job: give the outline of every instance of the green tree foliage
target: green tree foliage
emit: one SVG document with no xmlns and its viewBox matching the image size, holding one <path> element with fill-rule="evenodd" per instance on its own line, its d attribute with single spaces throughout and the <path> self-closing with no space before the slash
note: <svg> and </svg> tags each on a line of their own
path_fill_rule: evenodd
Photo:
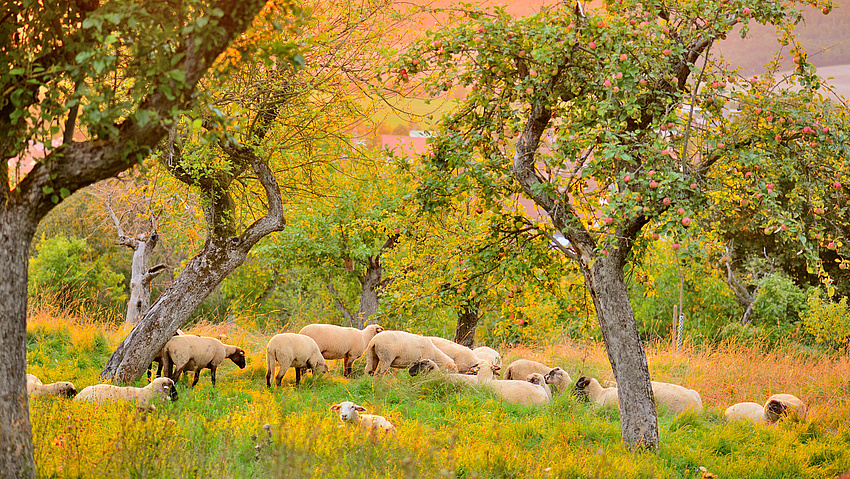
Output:
<svg viewBox="0 0 850 479">
<path fill-rule="evenodd" d="M 29 282 L 31 294 L 37 299 L 40 294 L 46 299 L 57 300 L 66 307 L 74 303 L 83 303 L 93 300 L 113 306 L 125 300 L 124 277 L 110 268 L 108 258 L 100 255 L 83 239 L 58 235 L 50 238 L 42 238 L 36 249 L 36 255 L 30 262 Z"/>
<path fill-rule="evenodd" d="M 469 95 L 442 123 L 423 177 L 422 198 L 436 206 L 466 190 L 485 200 L 521 194 L 535 201 L 569 242 L 568 256 L 577 262 L 587 284 L 620 388 L 621 427 L 625 444 L 654 446 L 658 439 L 647 366 L 624 281 L 624 268 L 633 258 L 635 242 L 643 235 L 670 236 L 672 249 L 700 257 L 696 213 L 726 207 L 743 194 L 763 200 L 763 210 L 749 215 L 752 223 L 786 232 L 807 260 L 807 268 L 828 283 L 828 275 L 816 253 L 817 246 L 803 232 L 800 208 L 785 209 L 773 176 L 808 171 L 793 177 L 800 189 L 796 198 L 840 202 L 848 178 L 846 111 L 825 107 L 819 93 L 822 83 L 794 38 L 794 25 L 801 21 L 800 4 L 831 8 L 829 1 L 806 2 L 786 1 L 719 2 L 696 0 L 675 3 L 609 0 L 596 10 L 558 4 L 526 18 L 514 19 L 502 10 L 484 11 L 468 6 L 455 10 L 458 26 L 428 33 L 401 57 L 392 75 L 399 83 L 421 78 L 428 92 L 437 96 L 459 84 L 470 89 Z M 743 78 L 709 53 L 734 29 L 746 36 L 750 24 L 773 24 L 779 33 L 779 44 L 795 57 L 796 69 L 780 84 L 775 77 Z M 729 185 L 730 169 L 756 169 L 763 173 Z M 844 251 L 837 240 L 832 243 L 840 254 Z M 748 115 L 758 109 L 770 116 Z"/>
<path fill-rule="evenodd" d="M 848 342 L 850 338 L 850 309 L 848 309 L 847 297 L 842 297 L 838 302 L 834 302 L 818 293 L 810 295 L 807 300 L 808 310 L 802 313 L 803 325 L 807 333 L 813 336 L 818 343 L 823 343 L 832 348 L 846 351 L 850 346 Z"/>
</svg>

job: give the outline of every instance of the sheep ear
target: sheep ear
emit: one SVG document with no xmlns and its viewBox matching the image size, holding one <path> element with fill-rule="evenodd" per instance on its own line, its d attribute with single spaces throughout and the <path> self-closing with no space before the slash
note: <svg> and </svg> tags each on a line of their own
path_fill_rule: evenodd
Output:
<svg viewBox="0 0 850 479">
<path fill-rule="evenodd" d="M 357 405 L 356 407 L 355 405 L 355 410 L 359 412 L 365 412 L 366 410 L 366 408 L 362 406 Z"/>
<path fill-rule="evenodd" d="M 340 409 L 340 405 L 338 404 L 336 404 L 332 406 L 331 405 L 330 410 L 337 411 Z"/>
</svg>

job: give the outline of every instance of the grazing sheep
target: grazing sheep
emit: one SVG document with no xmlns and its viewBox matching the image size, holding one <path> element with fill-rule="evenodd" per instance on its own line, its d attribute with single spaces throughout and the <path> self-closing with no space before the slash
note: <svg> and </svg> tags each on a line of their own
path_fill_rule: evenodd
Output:
<svg viewBox="0 0 850 479">
<path fill-rule="evenodd" d="M 765 411 L 763 406 L 759 404 L 751 402 L 741 402 L 733 405 L 727 408 L 724 413 L 725 420 L 729 422 L 737 420 L 747 420 L 759 423 L 765 422 Z"/>
<path fill-rule="evenodd" d="M 355 424 L 370 431 L 378 431 L 386 433 L 396 433 L 396 427 L 382 416 L 370 414 L 361 414 L 366 412 L 366 408 L 349 401 L 345 401 L 334 405 L 329 408 L 334 411 L 339 411 L 340 418 L 344 423 Z"/>
<path fill-rule="evenodd" d="M 167 374 L 176 384 L 183 372 L 195 372 L 191 385 L 193 387 L 197 384 L 201 369 L 210 369 L 212 385 L 216 385 L 216 371 L 225 358 L 229 359 L 242 370 L 246 364 L 244 351 L 238 347 L 224 344 L 216 338 L 188 335 L 178 335 L 171 338 L 164 346 L 163 365 Z"/>
<path fill-rule="evenodd" d="M 177 401 L 178 395 L 174 383 L 170 378 L 157 378 L 144 388 L 130 387 L 123 387 L 107 384 L 100 384 L 86 387 L 75 397 L 73 401 L 84 401 L 98 404 L 109 401 L 123 401 L 134 403 L 139 410 L 146 411 L 152 411 L 156 409 L 153 403 L 157 400 L 166 400 Z"/>
<path fill-rule="evenodd" d="M 457 372 L 457 367 L 452 359 L 441 351 L 428 339 L 422 336 L 402 331 L 384 331 L 371 339 L 364 353 L 366 360 L 365 372 L 370 375 L 383 375 L 390 368 L 407 368 L 421 359 L 431 359 L 442 369 L 452 372 Z"/>
<path fill-rule="evenodd" d="M 539 362 L 525 359 L 518 359 L 508 365 L 505 371 L 505 375 L 503 379 L 508 380 L 525 380 L 529 374 L 536 372 L 546 376 L 553 368 L 547 366 Z"/>
<path fill-rule="evenodd" d="M 147 377 L 149 381 L 152 379 L 152 375 L 151 370 L 153 366 L 153 363 L 157 363 L 157 368 L 156 377 L 161 377 L 163 369 L 163 361 L 165 348 L 164 345 L 153 359 L 151 363 L 147 369 Z M 177 329 L 173 336 L 181 336 L 186 334 L 180 329 Z"/>
<path fill-rule="evenodd" d="M 575 384 L 575 390 L 581 395 L 593 402 L 601 406 L 618 405 L 618 389 L 615 387 L 603 388 L 595 378 L 580 377 Z"/>
<path fill-rule="evenodd" d="M 266 352 L 267 366 L 266 380 L 267 386 L 271 388 L 271 376 L 275 373 L 276 365 L 280 366 L 275 377 L 275 385 L 280 387 L 282 379 L 290 367 L 294 367 L 296 372 L 296 385 L 300 384 L 302 368 L 310 368 L 314 375 L 326 373 L 328 368 L 317 343 L 310 336 L 293 333 L 283 333 L 273 336 L 268 343 Z"/>
<path fill-rule="evenodd" d="M 489 347 L 484 346 L 473 349 L 473 353 L 481 360 L 485 360 L 496 366 L 501 367 L 502 363 L 502 358 L 499 352 Z"/>
<path fill-rule="evenodd" d="M 479 364 L 478 381 L 479 386 L 490 390 L 494 392 L 503 400 L 508 403 L 523 405 L 535 405 L 547 403 L 551 401 L 551 392 L 545 386 L 545 380 L 542 375 L 534 376 L 534 372 L 530 375 L 533 382 L 522 380 L 493 380 L 494 374 L 492 365 L 487 360 Z"/>
<path fill-rule="evenodd" d="M 441 351 L 452 359 L 457 367 L 458 373 L 465 374 L 470 368 L 479 364 L 481 360 L 470 348 L 440 337 L 428 336 L 427 338 Z"/>
<path fill-rule="evenodd" d="M 311 324 L 302 328 L 298 333 L 311 337 L 317 344 L 325 360 L 344 359 L 344 377 L 351 376 L 353 362 L 361 356 L 370 340 L 377 334 L 383 331 L 382 327 L 376 324 L 368 325 L 362 330 L 350 327 L 344 327 L 328 324 Z"/>
<path fill-rule="evenodd" d="M 652 390 L 656 405 L 663 405 L 673 413 L 678 414 L 690 409 L 698 412 L 701 411 L 703 406 L 701 398 L 698 392 L 680 385 L 669 383 L 655 381 L 651 381 Z"/>
<path fill-rule="evenodd" d="M 768 424 L 772 424 L 786 417 L 792 417 L 800 419 L 806 419 L 807 411 L 806 406 L 800 399 L 793 395 L 789 394 L 774 394 L 768 398 L 764 406 L 764 416 L 765 420 Z"/>
<path fill-rule="evenodd" d="M 77 393 L 75 386 L 70 382 L 56 382 L 45 385 L 39 378 L 31 374 L 27 374 L 27 393 L 30 398 L 41 397 L 65 397 L 69 398 L 74 397 Z"/>
<path fill-rule="evenodd" d="M 411 377 L 414 377 L 418 375 L 426 375 L 434 371 L 439 370 L 439 366 L 431 359 L 423 359 L 416 362 L 408 368 L 408 372 Z"/>
<path fill-rule="evenodd" d="M 560 393 L 564 392 L 572 382 L 570 375 L 566 371 L 559 367 L 555 367 L 548 373 L 544 377 L 547 384 L 551 385 L 554 389 Z"/>
</svg>

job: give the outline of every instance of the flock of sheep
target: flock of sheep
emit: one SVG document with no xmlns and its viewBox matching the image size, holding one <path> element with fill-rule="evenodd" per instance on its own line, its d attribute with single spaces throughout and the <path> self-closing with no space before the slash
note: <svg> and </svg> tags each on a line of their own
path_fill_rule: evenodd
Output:
<svg viewBox="0 0 850 479">
<path fill-rule="evenodd" d="M 595 378 L 581 377 L 575 383 L 564 369 L 525 359 L 516 360 L 505 368 L 504 379 L 498 379 L 502 361 L 501 354 L 489 347 L 469 348 L 443 338 L 423 336 L 403 331 L 386 331 L 378 325 L 370 325 L 361 330 L 327 324 L 309 324 L 298 333 L 277 334 L 269 340 L 266 350 L 266 385 L 271 388 L 271 376 L 278 387 L 289 368 L 295 368 L 297 385 L 308 368 L 317 376 L 328 371 L 327 360 L 343 360 L 343 375 L 350 377 L 355 359 L 365 356 L 365 372 L 370 375 L 384 375 L 390 368 L 407 369 L 410 376 L 439 373 L 445 380 L 490 390 L 506 402 L 524 405 L 546 404 L 552 400 L 553 392 L 562 393 L 572 387 L 579 395 L 600 406 L 618 406 L 618 391 L 616 385 L 602 386 Z M 245 367 L 245 352 L 241 348 L 223 343 L 215 338 L 184 334 L 179 330 L 166 344 L 154 359 L 158 364 L 157 377 L 145 388 L 100 384 L 87 387 L 78 393 L 71 382 L 59 382 L 45 385 L 34 375 L 27 375 L 27 391 L 30 396 L 64 396 L 87 402 L 124 401 L 132 403 L 141 410 L 154 411 L 156 399 L 177 400 L 175 384 L 183 373 L 195 372 L 191 385 L 197 384 L 201 370 L 210 368 L 212 384 L 216 383 L 216 369 L 227 358 L 241 368 Z M 789 415 L 805 418 L 806 405 L 792 394 L 777 394 L 768 398 L 764 405 L 748 402 L 735 404 L 725 410 L 726 421 L 747 420 L 772 424 Z M 689 410 L 702 411 L 702 401 L 699 392 L 676 384 L 652 381 L 652 390 L 656 404 L 676 414 Z M 395 427 L 384 417 L 365 413 L 364 407 L 349 401 L 332 405 L 331 410 L 338 412 L 341 420 L 372 430 L 394 433 Z"/>
</svg>

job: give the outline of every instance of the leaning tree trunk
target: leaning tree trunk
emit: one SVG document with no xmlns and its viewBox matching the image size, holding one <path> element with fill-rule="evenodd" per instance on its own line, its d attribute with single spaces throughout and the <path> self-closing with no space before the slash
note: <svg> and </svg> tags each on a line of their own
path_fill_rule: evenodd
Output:
<svg viewBox="0 0 850 479">
<path fill-rule="evenodd" d="M 267 215 L 256 221 L 240 236 L 236 236 L 233 218 L 233 202 L 227 190 L 230 182 L 218 177 L 207 183 L 215 192 L 206 191 L 205 196 L 213 197 L 205 208 L 205 217 L 208 227 L 208 237 L 203 249 L 187 265 L 151 307 L 110 358 L 100 376 L 101 380 L 111 380 L 126 383 L 141 377 L 156 354 L 190 316 L 195 309 L 221 282 L 226 276 L 244 262 L 251 248 L 263 237 L 273 232 L 282 230 L 285 225 L 281 196 L 278 184 L 270 168 L 249 150 L 230 151 L 231 156 L 244 155 L 251 158 L 253 168 L 265 190 L 268 207 Z"/>
<path fill-rule="evenodd" d="M 31 427 L 26 389 L 26 335 L 27 289 L 29 249 L 35 230 L 35 225 L 29 225 L 17 214 L 5 209 L 0 215 L 0 243 L 0 277 L 4 278 L 0 285 L 0 337 L 0 412 L 0 478 L 27 477 L 35 476 L 33 449 L 31 438 Z"/>
<path fill-rule="evenodd" d="M 454 342 L 471 348 L 474 343 L 476 326 L 480 318 L 479 313 L 479 302 L 465 302 L 461 307 L 458 317 Z"/>
</svg>

